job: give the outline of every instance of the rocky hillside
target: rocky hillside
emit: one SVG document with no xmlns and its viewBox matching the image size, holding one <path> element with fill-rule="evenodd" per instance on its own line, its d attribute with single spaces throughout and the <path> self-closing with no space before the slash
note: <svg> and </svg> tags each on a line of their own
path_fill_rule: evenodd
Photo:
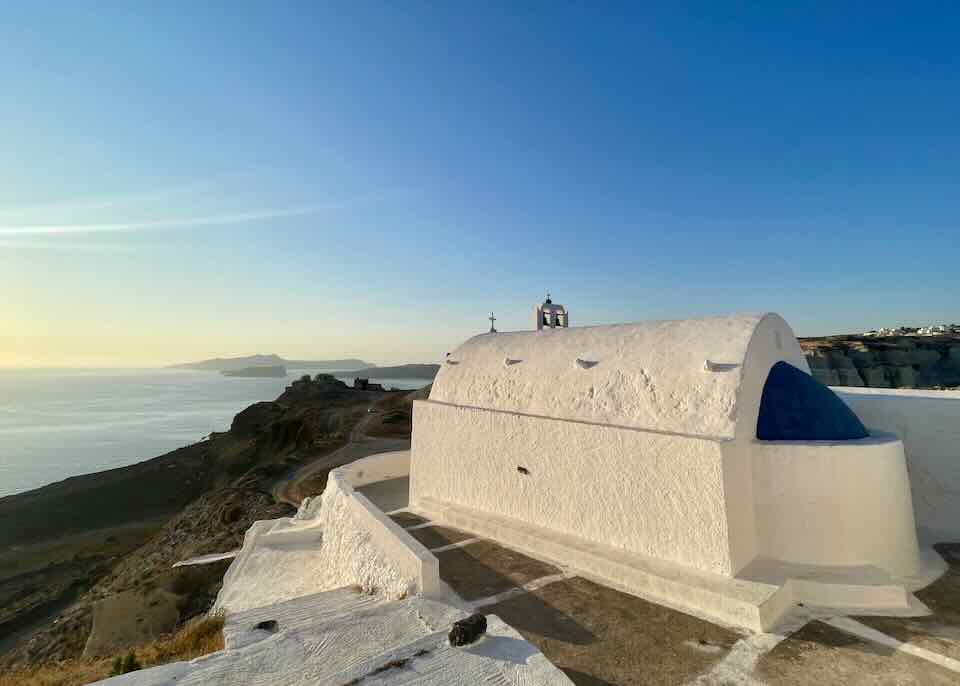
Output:
<svg viewBox="0 0 960 686">
<path fill-rule="evenodd" d="M 331 376 L 321 374 L 294 381 L 276 401 L 256 403 L 237 414 L 228 432 L 212 434 L 209 439 L 139 464 L 71 479 L 0 500 L 0 669 L 119 653 L 128 647 L 172 631 L 210 606 L 227 564 L 172 569 L 172 563 L 189 557 L 238 548 L 251 522 L 292 514 L 292 507 L 274 501 L 273 484 L 296 469 L 341 447 L 372 403 L 386 402 L 408 411 L 398 394 L 355 391 Z"/>
<path fill-rule="evenodd" d="M 917 335 L 883 337 L 858 335 L 841 335 L 828 337 L 799 339 L 815 378 L 826 385 L 890 388 L 952 388 L 960 386 L 960 335 L 929 336 Z"/>
</svg>

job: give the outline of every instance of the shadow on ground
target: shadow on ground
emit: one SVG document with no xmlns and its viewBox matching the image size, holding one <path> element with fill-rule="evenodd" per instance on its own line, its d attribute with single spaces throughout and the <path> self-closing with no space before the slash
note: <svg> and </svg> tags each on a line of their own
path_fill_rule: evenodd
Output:
<svg viewBox="0 0 960 686">
<path fill-rule="evenodd" d="M 686 683 L 706 672 L 727 653 L 740 636 L 734 632 L 695 618 L 577 577 L 550 584 L 530 593 L 515 597 L 483 609 L 512 625 L 579 686 L 607 686 L 673 685 Z"/>
</svg>

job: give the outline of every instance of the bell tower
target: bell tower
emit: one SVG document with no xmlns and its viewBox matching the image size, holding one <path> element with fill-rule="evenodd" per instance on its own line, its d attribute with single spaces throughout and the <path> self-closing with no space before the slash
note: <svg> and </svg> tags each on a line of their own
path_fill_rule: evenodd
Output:
<svg viewBox="0 0 960 686">
<path fill-rule="evenodd" d="M 548 291 L 544 302 L 535 306 L 534 317 L 535 330 L 559 328 L 567 328 L 569 323 L 568 314 L 564 306 L 553 302 Z"/>
</svg>

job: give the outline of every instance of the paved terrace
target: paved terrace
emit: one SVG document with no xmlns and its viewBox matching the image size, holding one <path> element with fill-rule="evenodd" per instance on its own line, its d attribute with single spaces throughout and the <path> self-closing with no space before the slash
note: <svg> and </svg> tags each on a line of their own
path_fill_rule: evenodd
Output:
<svg viewBox="0 0 960 686">
<path fill-rule="evenodd" d="M 949 571 L 937 582 L 916 594 L 934 614 L 918 618 L 856 617 L 819 615 L 813 610 L 797 607 L 793 619 L 773 633 L 748 635 L 599 584 L 467 532 L 439 526 L 405 510 L 405 478 L 357 488 L 434 553 L 440 561 L 440 576 L 454 592 L 481 612 L 497 615 L 535 645 L 578 686 L 700 685 L 821 684 L 842 683 L 848 686 L 881 684 L 931 686 L 960 683 L 960 544 L 943 544 L 936 547 L 949 563 Z"/>
</svg>

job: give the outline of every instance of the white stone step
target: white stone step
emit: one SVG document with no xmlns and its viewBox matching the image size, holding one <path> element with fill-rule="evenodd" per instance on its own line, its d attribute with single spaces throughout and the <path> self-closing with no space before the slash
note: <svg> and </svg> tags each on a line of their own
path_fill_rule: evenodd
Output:
<svg viewBox="0 0 960 686">
<path fill-rule="evenodd" d="M 279 632 L 236 649 L 228 650 L 198 665 L 197 669 L 179 679 L 177 684 L 242 684 L 280 686 L 299 684 L 336 684 L 335 674 L 365 669 L 365 665 L 377 663 L 379 656 L 400 651 L 438 632 L 446 631 L 452 622 L 464 616 L 463 610 L 419 597 L 374 605 L 353 611 L 337 612 L 332 605 L 325 605 L 332 616 L 311 623 L 309 616 L 310 607 L 315 606 L 319 599 L 314 596 L 285 603 L 284 613 L 278 621 Z M 242 644 L 249 637 L 234 633 L 232 639 Z M 260 608 L 263 617 L 271 618 L 268 608 Z M 284 616 L 292 623 L 288 630 L 283 627 Z M 319 600 L 322 605 L 332 597 Z"/>
<path fill-rule="evenodd" d="M 384 599 L 364 593 L 354 588 L 343 588 L 332 591 L 317 593 L 267 606 L 226 614 L 223 632 L 226 649 L 235 649 L 266 638 L 278 632 L 301 631 L 312 626 L 318 626 L 330 621 L 384 604 Z M 271 620 L 277 622 L 277 630 L 273 632 L 255 629 L 256 625 Z"/>
</svg>

